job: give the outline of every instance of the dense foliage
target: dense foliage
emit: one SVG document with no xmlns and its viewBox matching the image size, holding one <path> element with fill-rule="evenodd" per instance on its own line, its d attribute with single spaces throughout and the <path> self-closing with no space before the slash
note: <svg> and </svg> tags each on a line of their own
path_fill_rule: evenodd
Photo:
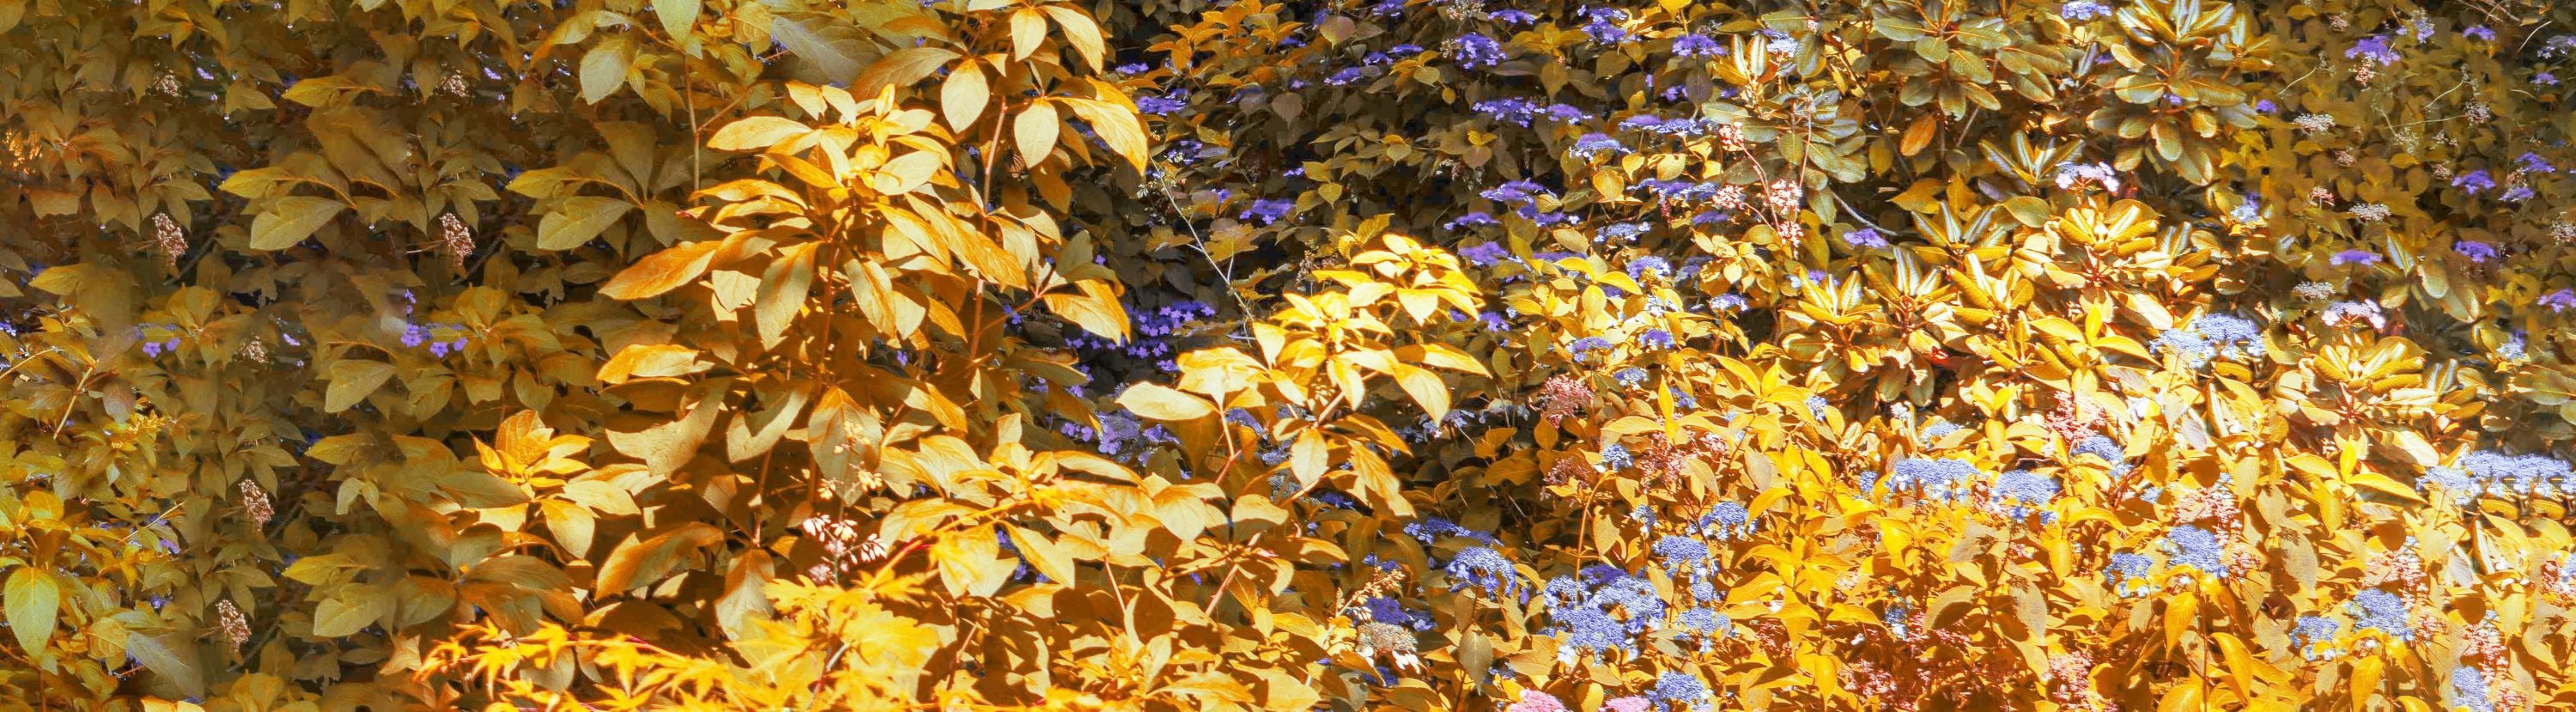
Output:
<svg viewBox="0 0 2576 712">
<path fill-rule="evenodd" d="M 1594 0 L 1071 0 L 0 1 L 0 646 L 0 709 L 1378 709 L 1534 712 L 1747 709 L 2540 709 L 2575 703 L 2576 495 L 2576 201 L 2575 7 L 2549 0 Z"/>
</svg>

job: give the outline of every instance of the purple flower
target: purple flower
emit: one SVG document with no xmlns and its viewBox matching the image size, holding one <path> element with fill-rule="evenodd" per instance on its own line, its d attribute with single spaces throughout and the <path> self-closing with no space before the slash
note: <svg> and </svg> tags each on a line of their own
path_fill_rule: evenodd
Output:
<svg viewBox="0 0 2576 712">
<path fill-rule="evenodd" d="M 1672 271 L 1671 265 L 1663 258 L 1650 255 L 1636 258 L 1629 263 L 1626 271 L 1633 280 L 1643 281 L 1649 273 L 1659 276 L 1670 275 Z"/>
<path fill-rule="evenodd" d="M 1600 337 L 1585 337 L 1572 343 L 1569 348 L 1573 355 L 1579 357 L 1591 351 L 1598 350 L 1609 350 L 1614 347 L 1608 339 Z"/>
<path fill-rule="evenodd" d="M 1589 118 L 1589 114 L 1580 108 L 1567 104 L 1557 103 L 1549 105 L 1544 111 L 1544 115 L 1548 118 L 1561 123 L 1573 123 L 1582 121 Z"/>
<path fill-rule="evenodd" d="M 2492 41 L 2496 38 L 2493 30 L 2484 26 L 2473 26 L 2462 31 L 2463 38 L 2481 41 Z"/>
<path fill-rule="evenodd" d="M 1526 25 L 1535 23 L 1538 18 L 1534 15 L 1528 12 L 1516 9 L 1495 10 L 1488 14 L 1489 19 L 1508 25 Z"/>
<path fill-rule="evenodd" d="M 1526 98 L 1513 97 L 1481 101 L 1474 104 L 1472 108 L 1498 122 L 1512 123 L 1524 127 L 1530 127 L 1533 118 L 1540 109 L 1536 103 Z"/>
<path fill-rule="evenodd" d="M 1359 81 L 1366 77 L 1360 67 L 1349 67 L 1340 70 L 1324 79 L 1327 84 L 1333 86 L 1345 86 Z"/>
<path fill-rule="evenodd" d="M 2498 253 L 2495 247 L 2486 243 L 2477 241 L 2463 240 L 2454 243 L 2453 248 L 2455 252 L 2475 263 L 2483 263 L 2496 258 Z"/>
<path fill-rule="evenodd" d="M 1445 224 L 1446 228 L 1454 231 L 1463 226 L 1489 226 L 1499 224 L 1491 215 L 1482 211 L 1473 211 L 1459 217 Z"/>
<path fill-rule="evenodd" d="M 2404 600 L 2390 593 L 2373 588 L 2357 593 L 2352 602 L 2352 607 L 2357 629 L 2374 629 L 2401 640 L 2413 640 L 2414 628 L 2409 619 L 2409 611 Z"/>
<path fill-rule="evenodd" d="M 1161 97 L 1151 96 L 1139 96 L 1136 101 L 1139 112 L 1150 115 L 1167 115 L 1185 110 L 1187 106 L 1185 90 L 1175 90 L 1169 94 Z"/>
<path fill-rule="evenodd" d="M 2558 170 L 2537 153 L 2527 152 L 2517 158 L 2517 165 L 2520 170 L 2536 173 L 2554 173 Z"/>
<path fill-rule="evenodd" d="M 1710 307 L 1714 309 L 1740 312 L 1747 308 L 1747 302 L 1742 296 L 1735 294 L 1722 294 L 1710 299 Z"/>
<path fill-rule="evenodd" d="M 1618 125 L 1624 130 L 1651 130 L 1660 125 L 1663 121 L 1660 117 L 1649 114 L 1640 114 L 1625 119 Z"/>
<path fill-rule="evenodd" d="M 1634 223 L 1617 223 L 1602 228 L 1596 235 L 1596 242 L 1609 242 L 1614 241 L 1631 242 L 1647 231 L 1649 226 L 1645 223 L 1636 222 Z"/>
<path fill-rule="evenodd" d="M 1659 328 L 1646 330 L 1638 339 L 1638 343 L 1646 348 L 1668 350 L 1674 348 L 1675 344 L 1673 335 L 1669 331 Z"/>
<path fill-rule="evenodd" d="M 2270 114 L 2277 111 L 2277 105 L 2269 99 L 2263 99 L 2257 101 L 2254 106 L 2255 110 L 2259 113 Z"/>
<path fill-rule="evenodd" d="M 1538 196 L 1553 196 L 1552 192 L 1533 182 L 1525 180 L 1514 180 L 1480 193 L 1481 197 L 1499 202 L 1509 203 L 1534 201 Z"/>
<path fill-rule="evenodd" d="M 2390 38 L 2385 35 L 2372 35 L 2360 39 L 2353 47 L 2348 49 L 2345 55 L 2347 59 L 2364 59 L 2377 62 L 2384 66 L 2398 62 L 2400 57 L 2389 45 Z"/>
<path fill-rule="evenodd" d="M 2452 181 L 2452 185 L 2457 188 L 2461 188 L 2473 195 L 2483 190 L 2495 187 L 2495 182 L 2486 170 L 2481 169 L 2460 175 Z"/>
<path fill-rule="evenodd" d="M 1511 330 L 1513 326 L 1503 314 L 1489 311 L 1481 314 L 1479 318 L 1483 328 L 1490 332 L 1502 332 Z"/>
<path fill-rule="evenodd" d="M 1696 34 L 1689 34 L 1675 39 L 1671 50 L 1678 57 L 1720 57 L 1726 54 L 1725 48 L 1712 38 Z"/>
<path fill-rule="evenodd" d="M 1867 228 L 1862 228 L 1845 233 L 1844 239 L 1847 244 L 1856 249 L 1881 249 L 1889 247 L 1890 243 L 1875 229 Z"/>
<path fill-rule="evenodd" d="M 1510 254 L 1507 249 L 1497 242 L 1487 242 L 1461 249 L 1459 255 L 1466 257 L 1474 266 L 1484 267 L 1509 258 Z"/>
<path fill-rule="evenodd" d="M 1490 68 L 1507 59 L 1499 42 L 1480 33 L 1470 33 L 1453 38 L 1446 44 L 1445 51 L 1456 59 L 1459 66 L 1468 69 Z"/>
<path fill-rule="evenodd" d="M 2561 289 L 2538 298 L 2537 304 L 2551 308 L 2553 312 L 2563 312 L 2576 307 L 2576 289 Z"/>
<path fill-rule="evenodd" d="M 2560 84 L 2560 80 L 2551 72 L 2542 71 L 2535 74 L 2532 80 L 2535 85 L 2554 86 Z"/>
<path fill-rule="evenodd" d="M 2087 21 L 2112 14 L 2112 9 L 2092 0 L 2074 0 L 2065 4 L 2061 8 L 2061 14 L 2065 19 L 2077 21 Z"/>
<path fill-rule="evenodd" d="M 1283 199 L 1265 199 L 1257 201 L 1251 206 L 1239 214 L 1238 220 L 1268 226 L 1289 215 L 1295 207 L 1294 201 Z"/>
<path fill-rule="evenodd" d="M 1588 158 L 1601 153 L 1624 154 L 1629 150 L 1616 139 L 1606 134 L 1596 132 L 1586 134 L 1578 139 L 1568 151 L 1569 155 L 1579 158 Z"/>
<path fill-rule="evenodd" d="M 2518 203 L 2528 200 L 2537 194 L 2530 187 L 2522 185 L 2516 185 L 2499 196 L 2499 201 Z"/>
<path fill-rule="evenodd" d="M 1631 34 L 1619 25 L 1630 18 L 1626 11 L 1614 8 L 1601 8 L 1585 7 L 1577 14 L 1589 21 L 1580 28 L 1596 42 L 1612 44 L 1623 43 L 1631 39 Z"/>
<path fill-rule="evenodd" d="M 1514 566 L 1497 551 L 1486 547 L 1476 547 L 1463 550 L 1443 567 L 1443 571 L 1459 582 L 1453 585 L 1453 590 L 1474 586 L 1489 594 L 1516 593 L 1520 590 L 1522 580 Z"/>
<path fill-rule="evenodd" d="M 409 348 L 419 348 L 427 339 L 427 331 L 423 326 L 416 324 L 409 324 L 401 338 L 403 345 Z"/>
<path fill-rule="evenodd" d="M 2355 264 L 2366 265 L 2375 265 L 2381 260 L 2380 256 L 2371 251 L 2363 249 L 2347 249 L 2336 253 L 2329 260 L 2330 264 L 2339 266 Z"/>
</svg>

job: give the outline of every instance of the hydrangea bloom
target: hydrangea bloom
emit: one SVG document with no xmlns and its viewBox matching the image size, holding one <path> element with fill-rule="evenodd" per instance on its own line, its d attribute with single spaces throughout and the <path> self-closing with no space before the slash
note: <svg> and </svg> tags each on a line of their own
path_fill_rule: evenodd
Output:
<svg viewBox="0 0 2576 712">
<path fill-rule="evenodd" d="M 2016 470 L 1999 475 L 1992 488 L 1995 496 L 2003 500 L 2021 505 L 2014 508 L 2017 517 L 2024 507 L 2044 507 L 2056 497 L 2059 491 L 2059 484 L 2052 478 L 2025 470 Z"/>
<path fill-rule="evenodd" d="M 1185 90 L 1176 90 L 1164 96 L 1138 96 L 1134 101 L 1140 113 L 1152 115 L 1166 115 L 1188 109 Z"/>
<path fill-rule="evenodd" d="M 1577 14 L 1587 21 L 1580 29 L 1597 42 L 1609 44 L 1623 43 L 1631 39 L 1631 33 L 1620 26 L 1629 20 L 1629 14 L 1622 9 L 1602 7 L 1585 7 Z"/>
<path fill-rule="evenodd" d="M 1751 534 L 1755 528 L 1747 508 L 1737 502 L 1723 502 L 1716 505 L 1698 522 L 1698 526 L 1711 536 L 1724 540 L 1730 540 Z"/>
<path fill-rule="evenodd" d="M 2356 628 L 2362 630 L 2375 630 L 2399 640 L 2412 640 L 2414 631 L 2406 603 L 2399 596 L 2377 589 L 2368 589 L 2356 594 L 2351 602 Z"/>
<path fill-rule="evenodd" d="M 2096 435 L 2086 439 L 2073 448 L 2073 453 L 2080 455 L 2092 455 L 2101 459 L 2112 466 L 2110 473 L 2114 478 L 2124 475 L 2133 467 L 2126 460 L 2124 448 L 2107 436 Z"/>
<path fill-rule="evenodd" d="M 1458 582 L 1452 589 L 1474 586 L 1490 595 L 1519 593 L 1522 586 L 1522 580 L 1516 568 L 1496 550 L 1486 547 L 1476 547 L 1463 550 L 1443 567 L 1443 571 Z"/>
<path fill-rule="evenodd" d="M 1605 468 L 1612 470 L 1620 470 L 1630 468 L 1634 463 L 1633 457 L 1620 443 L 1611 443 L 1603 446 L 1601 452 Z"/>
<path fill-rule="evenodd" d="M 1845 233 L 1844 240 L 1847 244 L 1856 249 L 1881 249 L 1889 247 L 1890 243 L 1875 229 L 1867 228 L 1862 228 Z"/>
<path fill-rule="evenodd" d="M 2339 251 L 2333 254 L 2329 259 L 2329 263 L 2336 266 L 2351 265 L 2376 265 L 2383 258 L 2374 252 L 2369 250 L 2356 248 Z"/>
<path fill-rule="evenodd" d="M 1615 138 L 1606 134 L 1597 132 L 1583 135 L 1568 150 L 1569 155 L 1579 158 L 1588 158 L 1605 153 L 1619 155 L 1627 153 L 1628 149 Z"/>
<path fill-rule="evenodd" d="M 1295 201 L 1285 199 L 1263 199 L 1256 202 L 1237 216 L 1239 221 L 1266 226 L 1270 225 L 1288 216 L 1295 209 Z"/>
<path fill-rule="evenodd" d="M 2168 548 L 2168 560 L 2173 566 L 2193 568 L 2215 576 L 2225 577 L 2228 573 L 2220 541 L 2213 532 L 2197 526 L 2185 525 L 2175 527 L 2168 532 L 2164 541 Z"/>
<path fill-rule="evenodd" d="M 2065 19 L 2077 21 L 2087 21 L 2111 15 L 2112 9 L 2092 0 L 2073 0 L 2061 6 L 2061 14 Z"/>
<path fill-rule="evenodd" d="M 1891 468 L 1889 482 L 1891 487 L 1916 489 L 1931 498 L 1949 500 L 1964 496 L 1969 483 L 1982 479 L 1979 469 L 1971 463 L 1955 459 L 1910 458 L 1899 461 Z"/>
<path fill-rule="evenodd" d="M 2143 555 L 2129 552 L 2111 554 L 2105 574 L 2106 579 L 2121 596 L 2129 596 L 2152 592 L 2154 588 L 2150 580 L 2154 565 L 2153 560 Z"/>
<path fill-rule="evenodd" d="M 2313 661 L 2321 659 L 2325 650 L 2334 645 L 2341 634 L 2343 625 L 2340 621 L 2316 615 L 2300 616 L 2291 632 L 2291 639 L 2306 659 Z"/>
<path fill-rule="evenodd" d="M 1471 211 L 1445 224 L 1445 229 L 1456 230 L 1462 227 L 1483 226 L 1490 226 L 1500 224 L 1491 214 L 1481 211 Z"/>
<path fill-rule="evenodd" d="M 1523 689 L 1519 700 L 1505 707 L 1503 712 L 1567 712 L 1567 709 L 1559 699 L 1545 692 L 1535 689 Z"/>
<path fill-rule="evenodd" d="M 2460 240 L 2453 243 L 2453 251 L 2474 263 L 2482 264 L 2498 257 L 2498 251 L 2494 246 L 2484 242 L 2468 240 Z"/>
<path fill-rule="evenodd" d="M 1654 328 L 1643 332 L 1638 339 L 1638 344 L 1646 348 L 1657 349 L 1671 349 L 1676 347 L 1673 335 L 1667 330 L 1660 328 Z"/>
<path fill-rule="evenodd" d="M 1487 100 L 1477 102 L 1471 106 L 1476 111 L 1499 122 L 1510 123 L 1525 127 L 1531 126 L 1534 118 L 1541 109 L 1536 102 L 1529 99 L 1513 97 Z"/>
<path fill-rule="evenodd" d="M 1689 705 L 1696 710 L 1703 710 L 1711 707 L 1711 694 L 1704 682 L 1694 675 L 1677 671 L 1666 671 L 1659 677 L 1653 693 L 1656 700 L 1667 703 L 1680 703 Z"/>
</svg>

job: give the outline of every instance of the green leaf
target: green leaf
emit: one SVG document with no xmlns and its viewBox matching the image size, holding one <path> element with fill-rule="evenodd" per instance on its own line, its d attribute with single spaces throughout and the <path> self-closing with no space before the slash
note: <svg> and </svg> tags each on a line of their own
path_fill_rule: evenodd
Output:
<svg viewBox="0 0 2576 712">
<path fill-rule="evenodd" d="M 633 204 L 618 199 L 593 196 L 567 198 L 556 211 L 546 214 L 540 221 L 538 228 L 538 248 L 548 250 L 563 250 L 572 248 L 591 240 L 634 208 Z"/>
<path fill-rule="evenodd" d="M 305 239 L 345 209 L 346 205 L 334 199 L 306 196 L 291 196 L 278 199 L 254 218 L 250 230 L 250 248 L 256 250 L 277 250 L 289 247 Z"/>
<path fill-rule="evenodd" d="M 677 565 L 681 556 L 694 550 L 712 546 L 724 540 L 722 532 L 711 525 L 699 522 L 685 522 L 664 529 L 647 538 L 631 538 L 616 548 L 600 568 L 595 591 L 602 594 L 624 592 L 637 587 L 649 585 L 667 576 Z"/>
<path fill-rule="evenodd" d="M 5 598 L 6 619 L 21 648 L 37 658 L 43 659 L 45 647 L 56 626 L 61 596 L 60 583 L 53 574 L 33 567 L 23 565 L 14 569 L 6 581 L 5 590 L 0 590 L 0 598 Z"/>
<path fill-rule="evenodd" d="M 343 411 L 375 392 L 395 373 L 396 368 L 387 363 L 358 359 L 335 361 L 329 368 L 330 382 L 325 394 L 325 411 L 330 412 Z"/>
</svg>

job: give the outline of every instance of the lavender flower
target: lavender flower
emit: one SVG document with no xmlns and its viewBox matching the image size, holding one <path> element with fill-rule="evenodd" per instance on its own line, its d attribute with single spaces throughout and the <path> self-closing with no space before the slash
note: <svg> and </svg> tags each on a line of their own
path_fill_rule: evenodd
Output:
<svg viewBox="0 0 2576 712">
<path fill-rule="evenodd" d="M 1626 154 L 1629 150 L 1615 138 L 1606 134 L 1596 132 L 1586 134 L 1578 139 L 1568 151 L 1570 156 L 1587 159 L 1603 153 L 1618 155 Z"/>
<path fill-rule="evenodd" d="M 2542 157 L 2535 153 L 2527 152 L 2517 157 L 2516 162 L 2519 170 L 2535 173 L 2554 173 L 2558 170 Z"/>
<path fill-rule="evenodd" d="M 1490 226 L 1500 224 L 1489 214 L 1482 211 L 1474 211 L 1463 215 L 1445 224 L 1445 228 L 1453 231 L 1465 226 Z"/>
<path fill-rule="evenodd" d="M 2129 596 L 2152 592 L 2155 588 L 2149 580 L 2155 563 L 2145 556 L 2127 551 L 2111 555 L 2105 574 L 2106 581 L 2113 585 L 2116 592 L 2123 596 Z"/>
<path fill-rule="evenodd" d="M 1676 57 L 1720 57 L 1726 55 L 1726 50 L 1713 38 L 1696 34 L 1689 34 L 1675 39 L 1671 49 Z"/>
<path fill-rule="evenodd" d="M 2334 644 L 2340 636 L 2343 625 L 2340 621 L 2316 615 L 2308 615 L 2299 617 L 2289 636 L 2307 659 L 2313 661 L 2320 659 L 2322 650 Z"/>
<path fill-rule="evenodd" d="M 2468 259 L 2472 262 L 2482 264 L 2498 257 L 2498 251 L 2494 246 L 2484 242 L 2468 240 L 2461 240 L 2454 243 L 2453 250 L 2458 254 Z"/>
<path fill-rule="evenodd" d="M 1185 90 L 1175 90 L 1166 96 L 1139 96 L 1135 100 L 1139 112 L 1150 115 L 1166 115 L 1186 110 L 1188 106 Z"/>
<path fill-rule="evenodd" d="M 1627 268 L 1627 272 L 1631 279 L 1641 281 L 1646 279 L 1647 275 L 1664 276 L 1672 273 L 1672 268 L 1668 261 L 1660 257 L 1650 255 L 1636 258 L 1630 262 Z"/>
<path fill-rule="evenodd" d="M 2494 706 L 2489 697 L 2488 686 L 2483 671 L 2472 665 L 2463 664 L 2455 667 L 2450 678 L 2453 689 L 2452 705 L 2456 707 L 2466 707 L 2475 712 L 2494 712 Z"/>
<path fill-rule="evenodd" d="M 1603 446 L 1600 453 L 1603 459 L 1603 467 L 1607 470 L 1623 470 L 1633 466 L 1634 462 L 1632 455 L 1620 443 L 1610 443 Z"/>
<path fill-rule="evenodd" d="M 2460 188 L 2473 195 L 2483 190 L 2496 187 L 2496 183 L 2486 170 L 2481 169 L 2457 176 L 2452 182 L 2453 187 Z"/>
<path fill-rule="evenodd" d="M 2344 54 L 2347 59 L 2363 59 L 2377 62 L 2383 66 L 2394 64 L 2401 58 L 2390 46 L 2390 38 L 2385 35 L 2370 35 L 2362 38 Z"/>
<path fill-rule="evenodd" d="M 1527 25 L 1535 23 L 1538 18 L 1534 15 L 1526 11 L 1515 9 L 1505 9 L 1488 12 L 1488 18 L 1494 21 L 1513 26 Z"/>
<path fill-rule="evenodd" d="M 1889 247 L 1890 243 L 1875 229 L 1869 228 L 1862 228 L 1848 232 L 1844 236 L 1844 241 L 1850 246 L 1856 249 L 1881 249 Z"/>
<path fill-rule="evenodd" d="M 1704 682 L 1694 675 L 1677 671 L 1665 671 L 1659 678 L 1652 693 L 1656 700 L 1667 703 L 1681 703 L 1690 705 L 1694 710 L 1705 710 L 1710 708 L 1712 695 Z"/>
<path fill-rule="evenodd" d="M 1263 199 L 1258 201 L 1238 215 L 1238 220 L 1264 226 L 1268 226 L 1288 216 L 1295 209 L 1295 201 L 1286 199 Z"/>
<path fill-rule="evenodd" d="M 2376 265 L 2382 258 L 2370 250 L 2354 248 L 2340 251 L 2330 257 L 2329 264 L 2338 266 L 2359 264 L 2365 266 Z"/>
<path fill-rule="evenodd" d="M 1469 260 L 1471 264 L 1480 267 L 1486 267 L 1511 257 L 1507 249 L 1498 242 L 1485 242 L 1459 250 L 1459 254 Z"/>
<path fill-rule="evenodd" d="M 1499 42 L 1480 33 L 1470 33 L 1452 38 L 1443 49 L 1457 60 L 1459 67 L 1467 69 L 1489 68 L 1497 65 L 1507 58 Z"/>
<path fill-rule="evenodd" d="M 1892 488 L 1913 488 L 1932 498 L 1947 501 L 1965 496 L 1967 484 L 1981 477 L 1977 466 L 1963 460 L 1945 459 L 1909 458 L 1897 462 L 1891 469 L 1889 483 Z"/>
<path fill-rule="evenodd" d="M 2536 301 L 2537 305 L 2549 307 L 2554 312 L 2563 312 L 2571 308 L 2576 308 L 2576 289 L 2561 289 L 2539 297 Z"/>
<path fill-rule="evenodd" d="M 1623 43 L 1631 39 L 1631 34 L 1619 25 L 1629 19 L 1628 12 L 1615 8 L 1601 8 L 1585 7 L 1577 14 L 1588 21 L 1580 29 L 1597 42 L 1611 44 Z"/>
<path fill-rule="evenodd" d="M 2092 0 L 2073 0 L 2061 6 L 2061 15 L 2066 19 L 2076 21 L 2087 21 L 2110 15 L 2112 9 Z"/>
<path fill-rule="evenodd" d="M 2492 41 L 2496 38 L 2493 30 L 2481 25 L 2463 29 L 2462 34 L 2464 38 L 2479 41 Z"/>
</svg>

